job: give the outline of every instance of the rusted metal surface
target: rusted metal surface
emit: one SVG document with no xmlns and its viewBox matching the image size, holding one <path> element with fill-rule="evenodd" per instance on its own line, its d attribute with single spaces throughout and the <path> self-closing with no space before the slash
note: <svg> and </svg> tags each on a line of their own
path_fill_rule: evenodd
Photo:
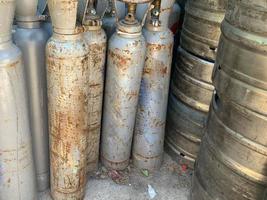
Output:
<svg viewBox="0 0 267 200">
<path fill-rule="evenodd" d="M 89 47 L 89 51 L 88 66 L 90 74 L 89 75 L 89 88 L 90 86 L 88 104 L 89 102 L 89 132 L 88 139 L 87 164 L 88 172 L 92 172 L 97 170 L 98 166 L 100 135 L 101 126 L 103 94 L 104 84 L 105 58 L 106 54 L 106 46 L 107 40 L 106 35 L 104 31 L 101 27 L 101 21 L 98 17 L 94 15 L 87 19 L 90 25 L 85 25 L 86 31 L 83 35 Z"/>
<path fill-rule="evenodd" d="M 221 34 L 220 29 L 220 25 L 224 17 L 227 0 L 188 0 L 185 10 L 186 11 L 184 19 L 183 27 L 181 35 L 181 39 L 180 43 L 183 48 L 188 51 L 196 55 L 208 60 L 214 61 L 216 57 L 216 53 L 220 35 Z"/>
<path fill-rule="evenodd" d="M 167 107 L 169 87 L 171 67 L 173 42 L 173 35 L 168 28 L 160 26 L 152 26 L 152 24 L 147 24 L 147 25 L 143 32 L 147 42 L 147 47 L 146 58 L 140 90 L 138 108 L 136 118 L 133 147 L 133 159 L 134 165 L 141 169 L 156 170 L 161 166 L 163 155 L 163 150 L 165 130 L 165 126 Z"/>
<path fill-rule="evenodd" d="M 131 25 L 128 24 L 127 20 L 122 20 L 118 25 L 117 32 L 110 38 L 108 46 L 108 56 L 105 89 L 105 99 L 103 115 L 102 134 L 101 151 L 102 161 L 106 167 L 114 169 L 125 169 L 128 165 L 131 151 L 132 139 L 140 87 L 145 58 L 145 51 L 146 45 L 145 40 L 141 33 L 141 26 L 135 19 Z"/>
<path fill-rule="evenodd" d="M 166 146 L 171 154 L 178 156 L 179 154 L 183 158 L 182 162 L 192 167 L 197 156 L 198 151 L 201 139 L 204 133 L 206 122 L 208 115 L 209 107 L 214 88 L 211 83 L 211 79 L 214 63 L 206 61 L 191 54 L 180 47 L 178 49 L 178 59 L 174 69 L 173 70 L 173 77 L 171 83 L 171 91 L 174 96 L 170 98 L 169 104 L 166 137 Z"/>
<path fill-rule="evenodd" d="M 28 111 L 27 106 L 26 86 L 21 54 L 20 50 L 11 42 L 11 31 L 15 8 L 15 1 L 10 0 L 8 1 L 0 1 L 0 72 L 0 199 L 10 199 L 33 200 L 37 199 L 35 172 L 32 153 L 31 136 Z"/>
<path fill-rule="evenodd" d="M 57 1 L 56 3 L 52 0 L 48 2 L 54 30 L 53 35 L 48 42 L 46 47 L 47 77 L 48 109 L 49 117 L 50 153 L 50 170 L 51 194 L 54 200 L 83 199 L 85 190 L 87 166 L 87 143 L 88 133 L 90 128 L 89 123 L 89 109 L 90 87 L 89 80 L 90 74 L 88 62 L 88 58 L 89 48 L 81 33 L 75 26 L 76 21 L 77 5 L 77 1 Z M 70 19 L 69 23 L 75 23 L 63 26 L 72 16 L 76 19 Z M 63 16 L 63 10 L 70 12 Z M 53 20 L 57 13 L 59 19 Z M 59 21 L 64 21 L 64 24 L 58 24 Z M 62 8 L 66 5 L 66 9 Z"/>
<path fill-rule="evenodd" d="M 84 40 L 82 40 L 80 34 L 67 36 L 59 35 L 54 34 L 47 44 L 47 77 L 48 99 L 49 124 L 50 140 L 50 156 L 51 192 L 53 199 L 82 199 L 84 195 L 84 189 L 86 182 L 86 172 L 87 140 L 89 129 L 89 110 L 90 86 L 88 80 L 90 75 L 88 61 L 88 47 Z"/>
<path fill-rule="evenodd" d="M 193 183 L 192 200 L 212 199 L 233 200 L 246 200 L 248 199 L 259 200 L 263 199 L 264 194 L 267 184 L 267 137 L 266 133 L 267 129 L 267 109 L 266 105 L 267 99 L 267 83 L 266 64 L 267 60 L 266 45 L 266 41 L 267 27 L 262 25 L 267 23 L 266 15 L 267 13 L 267 6 L 265 1 L 238 1 L 230 0 L 226 14 L 226 18 L 222 24 L 222 36 L 220 41 L 213 79 L 216 90 L 216 94 L 214 95 L 208 122 L 207 132 L 203 140 L 198 159 Z"/>
</svg>

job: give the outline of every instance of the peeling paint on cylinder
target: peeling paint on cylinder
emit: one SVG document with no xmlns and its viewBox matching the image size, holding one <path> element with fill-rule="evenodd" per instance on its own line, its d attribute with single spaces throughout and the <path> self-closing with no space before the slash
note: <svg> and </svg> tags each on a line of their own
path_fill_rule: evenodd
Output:
<svg viewBox="0 0 267 200">
<path fill-rule="evenodd" d="M 101 126 L 102 110 L 103 93 L 104 83 L 105 57 L 106 53 L 106 44 L 107 40 L 106 35 L 103 29 L 99 26 L 86 26 L 88 29 L 88 31 L 84 33 L 84 38 L 89 46 L 89 50 L 88 69 L 90 73 L 89 76 L 89 97 L 88 101 L 89 105 L 89 132 L 87 142 L 88 140 L 87 161 L 87 167 L 88 172 L 92 172 L 97 170 L 98 166 L 100 135 Z"/>
<path fill-rule="evenodd" d="M 87 137 L 89 129 L 89 93 L 90 89 L 89 84 L 88 48 L 84 40 L 82 39 L 80 34 L 66 36 L 54 34 L 47 44 L 47 72 L 48 94 L 49 127 L 50 137 L 50 157 L 51 189 L 52 197 L 59 200 L 74 199 L 82 199 L 84 195 L 84 191 L 86 182 L 86 165 Z"/>
<path fill-rule="evenodd" d="M 35 173 L 32 151 L 30 126 L 29 117 L 27 106 L 26 86 L 24 72 L 23 73 L 24 67 L 22 63 L 22 56 L 20 51 L 11 41 L 11 31 L 15 8 L 15 0 L 7 0 L 3 1 L 0 1 L 0 80 L 0 200 L 37 200 L 37 195 Z"/>
<path fill-rule="evenodd" d="M 145 59 L 145 40 L 141 33 L 141 26 L 139 25 L 128 27 L 124 25 L 122 20 L 116 33 L 111 38 L 109 42 L 107 70 L 105 92 L 105 99 L 103 115 L 102 134 L 101 151 L 102 161 L 106 167 L 119 170 L 124 169 L 128 166 L 130 157 L 133 133 L 139 93 L 142 75 Z M 122 28 L 131 29 L 138 32 L 133 33 L 121 32 Z"/>
<path fill-rule="evenodd" d="M 163 152 L 166 115 L 171 68 L 173 41 L 173 35 L 171 31 L 164 27 L 154 27 L 149 23 L 143 32 L 147 42 L 147 49 L 145 65 L 143 72 L 143 76 L 141 84 L 137 114 L 134 134 L 133 151 L 133 159 L 134 165 L 141 169 L 146 169 L 153 170 L 158 169 L 161 165 L 163 156 Z"/>
</svg>

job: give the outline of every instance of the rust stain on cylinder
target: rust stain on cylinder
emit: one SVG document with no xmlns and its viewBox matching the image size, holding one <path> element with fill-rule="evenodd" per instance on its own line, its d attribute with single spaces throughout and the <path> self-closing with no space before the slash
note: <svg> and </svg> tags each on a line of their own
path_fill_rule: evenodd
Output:
<svg viewBox="0 0 267 200">
<path fill-rule="evenodd" d="M 89 80 L 89 120 L 90 120 L 89 125 L 89 132 L 87 142 L 88 140 L 87 159 L 87 172 L 91 172 L 96 170 L 98 165 L 99 150 L 100 134 L 101 128 L 102 106 L 103 95 L 104 79 L 104 65 L 105 61 L 106 43 L 96 43 L 89 45 L 89 62 L 88 64 L 90 73 Z"/>
</svg>

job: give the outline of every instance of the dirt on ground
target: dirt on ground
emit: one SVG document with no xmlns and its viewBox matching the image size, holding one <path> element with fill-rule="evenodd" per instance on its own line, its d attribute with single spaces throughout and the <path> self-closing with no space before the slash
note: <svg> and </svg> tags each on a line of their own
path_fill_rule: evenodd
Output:
<svg viewBox="0 0 267 200">
<path fill-rule="evenodd" d="M 164 163 L 159 171 L 152 173 L 146 170 L 141 170 L 137 169 L 131 164 L 126 170 L 122 171 L 108 170 L 104 167 L 100 166 L 97 172 L 89 178 L 86 188 L 85 200 L 151 200 L 149 199 L 158 200 L 188 200 L 191 185 L 192 171 L 184 165 L 180 165 L 175 162 L 166 154 L 164 154 Z M 48 191 L 39 194 L 40 200 L 52 200 Z"/>
</svg>

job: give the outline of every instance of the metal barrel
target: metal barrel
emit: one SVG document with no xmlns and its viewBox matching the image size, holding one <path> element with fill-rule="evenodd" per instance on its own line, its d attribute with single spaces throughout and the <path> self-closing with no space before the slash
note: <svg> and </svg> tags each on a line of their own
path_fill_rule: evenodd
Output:
<svg viewBox="0 0 267 200">
<path fill-rule="evenodd" d="M 1 87 L 0 92 L 0 161 L 0 199 L 10 199 L 33 200 L 37 199 L 35 172 L 32 152 L 31 137 L 27 101 L 25 78 L 23 70 L 22 58 L 20 50 L 11 42 L 11 32 L 15 9 L 15 0 L 9 0 L 7 1 L 0 1 L 0 83 Z"/>
<path fill-rule="evenodd" d="M 225 12 L 226 0 L 188 0 L 186 5 L 185 12 L 183 27 L 181 35 L 181 39 L 180 43 L 183 49 L 187 50 L 187 51 L 200 57 L 211 61 L 215 60 L 218 43 L 221 32 L 220 31 L 220 25 L 224 17 Z"/>
<path fill-rule="evenodd" d="M 204 133 L 205 126 L 208 115 L 209 107 L 214 88 L 211 83 L 211 79 L 214 63 L 199 58 L 179 47 L 178 50 L 178 59 L 173 71 L 173 78 L 171 81 L 171 90 L 172 96 L 169 103 L 166 137 L 165 144 L 169 152 L 176 157 L 181 156 L 183 163 L 187 164 L 192 168 L 197 155 L 201 139 Z"/>
<path fill-rule="evenodd" d="M 163 157 L 163 152 L 165 129 L 165 125 L 167 108 L 169 87 L 171 68 L 173 41 L 173 34 L 168 28 L 160 26 L 154 26 L 149 22 L 143 32 L 147 43 L 146 48 L 147 49 L 144 69 L 142 79 L 135 125 L 133 147 L 133 161 L 134 165 L 141 169 L 155 170 L 159 168 L 161 165 Z"/>
<path fill-rule="evenodd" d="M 251 199 L 260 200 L 263 198 L 264 190 L 266 187 L 266 163 L 267 158 L 266 149 L 266 137 L 267 121 L 266 117 L 249 110 L 235 102 L 231 101 L 225 101 L 221 99 L 216 95 L 213 99 L 213 103 L 210 111 L 206 135 L 203 137 L 198 157 L 193 180 L 193 185 L 191 197 L 192 200 L 210 200 L 214 199 L 227 200 L 244 200 Z"/>
<path fill-rule="evenodd" d="M 264 194 L 267 184 L 267 137 L 266 133 L 267 129 L 267 111 L 266 107 L 267 95 L 267 73 L 266 64 L 267 60 L 266 37 L 267 31 L 266 22 L 267 6 L 265 1 L 239 1 L 229 0 L 225 19 L 222 25 L 222 35 L 218 49 L 218 53 L 213 76 L 213 80 L 216 90 L 216 95 L 214 96 L 208 122 L 207 132 L 201 146 L 194 177 L 191 199 L 194 200 L 208 199 L 237 200 L 246 200 L 248 199 L 259 200 L 263 199 Z"/>
<path fill-rule="evenodd" d="M 49 187 L 49 155 L 48 138 L 47 105 L 46 77 L 45 60 L 45 48 L 48 36 L 44 30 L 40 26 L 40 22 L 36 13 L 36 7 L 34 12 L 24 13 L 24 17 L 18 16 L 21 11 L 16 11 L 17 28 L 13 36 L 14 43 L 19 47 L 22 52 L 22 57 L 25 69 L 26 82 L 28 98 L 28 104 L 30 116 L 30 125 L 32 136 L 33 153 L 36 170 L 38 190 L 43 191 Z M 18 0 L 17 8 L 21 6 Z M 36 2 L 30 4 L 35 6 Z"/>
<path fill-rule="evenodd" d="M 83 36 L 87 43 L 89 47 L 88 59 L 89 79 L 89 88 L 90 86 L 88 104 L 89 102 L 89 132 L 88 136 L 87 164 L 88 172 L 92 172 L 98 170 L 99 152 L 100 136 L 102 113 L 103 92 L 104 86 L 105 63 L 106 49 L 107 39 L 106 35 L 104 31 L 101 27 L 101 22 L 100 18 L 96 15 L 89 15 L 86 19 L 84 23 L 85 29 Z"/>
<path fill-rule="evenodd" d="M 131 150 L 133 132 L 138 101 L 138 97 L 141 83 L 142 73 L 145 61 L 146 42 L 141 32 L 141 25 L 135 20 L 130 26 L 126 20 L 121 20 L 118 24 L 117 30 L 109 40 L 106 78 L 102 129 L 101 152 L 102 162 L 106 167 L 119 170 L 124 169 L 128 166 Z"/>
<path fill-rule="evenodd" d="M 63 0 L 59 1 L 49 0 L 48 2 L 49 10 L 51 15 L 54 32 L 52 36 L 49 40 L 46 47 L 47 79 L 48 106 L 50 145 L 50 174 L 51 194 L 54 200 L 83 199 L 85 192 L 87 164 L 87 141 L 89 129 L 89 109 L 90 87 L 88 83 L 90 74 L 88 62 L 88 58 L 89 48 L 80 31 L 76 26 L 77 1 L 69 0 Z M 63 26 L 57 22 L 63 21 Z"/>
</svg>

